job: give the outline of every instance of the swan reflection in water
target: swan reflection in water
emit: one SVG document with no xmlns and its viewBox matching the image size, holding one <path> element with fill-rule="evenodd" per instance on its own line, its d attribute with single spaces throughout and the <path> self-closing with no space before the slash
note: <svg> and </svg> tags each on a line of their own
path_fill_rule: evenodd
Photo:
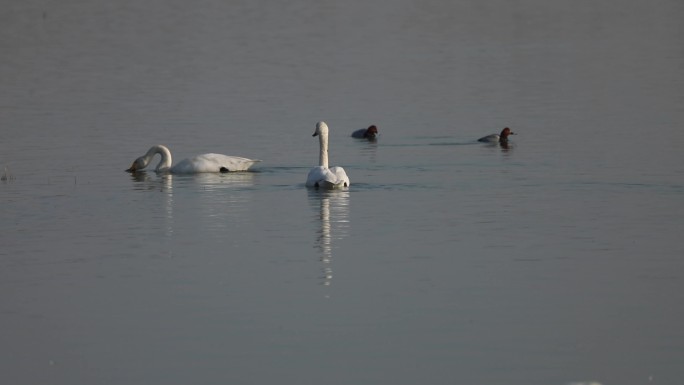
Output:
<svg viewBox="0 0 684 385">
<path fill-rule="evenodd" d="M 192 183 L 196 183 L 204 189 L 207 190 L 215 190 L 227 188 L 251 188 L 254 184 L 255 172 L 235 172 L 231 173 L 220 174 L 216 173 L 205 173 L 189 175 L 186 177 L 177 177 L 180 178 L 185 178 Z"/>
<path fill-rule="evenodd" d="M 349 190 L 309 190 L 309 201 L 313 209 L 318 208 L 319 212 L 320 228 L 317 232 L 315 247 L 320 252 L 320 260 L 322 264 L 322 284 L 326 286 L 332 285 L 333 271 L 332 265 L 333 259 L 333 242 L 341 240 L 347 236 L 349 229 Z"/>
<path fill-rule="evenodd" d="M 219 173 L 206 173 L 183 175 L 175 175 L 168 173 L 160 174 L 153 172 L 138 171 L 130 174 L 134 190 L 162 193 L 162 196 L 142 198 L 150 201 L 151 210 L 156 211 L 156 218 L 163 218 L 164 234 L 168 237 L 172 237 L 174 232 L 174 204 L 179 200 L 194 207 L 198 220 L 207 221 L 203 225 L 218 232 L 226 226 L 225 216 L 239 216 L 247 209 L 246 204 L 251 195 L 248 190 L 253 188 L 255 173 L 251 172 Z M 225 194 L 226 189 L 233 190 Z"/>
<path fill-rule="evenodd" d="M 162 202 L 163 206 L 159 208 L 163 214 L 160 215 L 164 220 L 164 235 L 168 238 L 173 237 L 173 205 L 174 201 L 173 192 L 173 175 L 169 174 L 164 174 L 158 175 L 153 172 L 151 176 L 144 172 L 130 173 L 131 180 L 135 182 L 133 186 L 134 190 L 145 191 L 157 191 L 163 193 L 163 198 L 153 200 L 156 202 Z"/>
</svg>

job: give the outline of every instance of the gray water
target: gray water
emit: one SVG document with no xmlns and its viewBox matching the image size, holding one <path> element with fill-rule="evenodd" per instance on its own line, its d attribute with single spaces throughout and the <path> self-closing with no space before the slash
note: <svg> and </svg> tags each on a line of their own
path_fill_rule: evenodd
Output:
<svg viewBox="0 0 684 385">
<path fill-rule="evenodd" d="M 680 1 L 341 1 L 67 1 L 9 0 L 0 9 L 0 372 L 4 384 L 679 384 L 684 376 L 684 155 L 684 4 Z M 190 176 L 124 173 L 132 161 L 157 142 L 169 146 L 176 160 L 209 151 L 263 159 L 251 173 Z M 318 162 L 318 141 L 311 136 L 319 119 L 330 125 L 330 164 L 344 166 L 352 182 L 349 190 L 325 193 L 304 188 L 306 173 Z M 500 131 L 505 125 L 517 132 L 508 148 L 477 143 L 477 137 Z M 352 131 L 376 123 L 382 136 L 374 143 L 349 138 Z"/>
</svg>

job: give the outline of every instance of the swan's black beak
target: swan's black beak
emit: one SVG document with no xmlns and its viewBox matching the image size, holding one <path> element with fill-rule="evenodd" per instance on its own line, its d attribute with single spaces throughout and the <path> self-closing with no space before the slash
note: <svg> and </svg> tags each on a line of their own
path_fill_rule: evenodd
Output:
<svg viewBox="0 0 684 385">
<path fill-rule="evenodd" d="M 314 137 L 318 135 L 319 134 L 316 132 L 311 135 Z"/>
<path fill-rule="evenodd" d="M 130 168 L 126 169 L 125 171 L 130 173 L 134 173 L 136 171 L 135 164 L 136 163 L 133 163 Z"/>
</svg>

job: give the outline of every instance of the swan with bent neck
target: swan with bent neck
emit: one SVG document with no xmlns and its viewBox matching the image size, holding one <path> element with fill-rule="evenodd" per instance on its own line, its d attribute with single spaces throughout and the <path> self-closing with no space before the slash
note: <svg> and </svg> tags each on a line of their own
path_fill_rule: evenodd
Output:
<svg viewBox="0 0 684 385">
<path fill-rule="evenodd" d="M 198 155 L 191 158 L 184 159 L 172 167 L 172 158 L 170 150 L 165 145 L 155 145 L 150 148 L 146 154 L 136 159 L 126 171 L 133 173 L 145 169 L 157 154 L 161 155 L 161 159 L 155 169 L 155 173 L 167 172 L 175 174 L 208 173 L 221 173 L 237 171 L 245 171 L 261 160 L 250 159 L 241 157 L 210 153 Z"/>
<path fill-rule="evenodd" d="M 312 168 L 308 174 L 306 185 L 308 187 L 331 189 L 336 189 L 350 186 L 350 181 L 345 171 L 341 166 L 328 168 L 328 144 L 329 128 L 325 122 L 321 121 L 317 123 L 315 133 L 311 136 L 318 136 L 320 145 L 319 162 L 319 166 Z"/>
</svg>

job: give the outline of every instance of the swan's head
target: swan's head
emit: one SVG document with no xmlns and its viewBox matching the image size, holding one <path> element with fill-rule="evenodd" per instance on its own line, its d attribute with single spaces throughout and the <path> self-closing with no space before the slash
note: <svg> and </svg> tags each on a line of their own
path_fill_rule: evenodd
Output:
<svg viewBox="0 0 684 385">
<path fill-rule="evenodd" d="M 364 135 L 366 138 L 371 139 L 375 139 L 378 134 L 378 130 L 376 126 L 374 125 L 372 125 L 368 127 Z"/>
<path fill-rule="evenodd" d="M 135 172 L 143 169 L 147 166 L 147 162 L 144 156 L 138 158 L 134 161 L 129 169 L 125 170 L 126 171 L 131 173 L 135 173 Z"/>
<path fill-rule="evenodd" d="M 328 131 L 328 127 L 326 123 L 322 121 L 319 121 L 316 126 L 316 129 L 313 135 L 311 136 L 325 135 L 323 134 L 327 135 Z"/>
<path fill-rule="evenodd" d="M 515 133 L 511 131 L 511 129 L 507 127 L 505 127 L 501 132 L 500 137 L 504 139 L 508 137 L 510 135 L 515 135 Z"/>
</svg>

